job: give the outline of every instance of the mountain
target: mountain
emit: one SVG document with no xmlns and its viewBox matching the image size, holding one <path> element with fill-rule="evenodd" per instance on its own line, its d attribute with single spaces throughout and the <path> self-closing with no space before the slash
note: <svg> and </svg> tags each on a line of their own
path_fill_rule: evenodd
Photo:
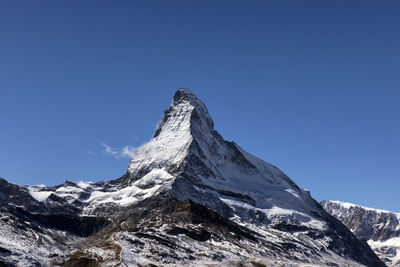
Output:
<svg viewBox="0 0 400 267">
<path fill-rule="evenodd" d="M 400 213 L 396 213 L 388 211 L 369 208 L 353 204 L 336 201 L 324 201 L 321 203 L 325 210 L 338 219 L 344 224 L 361 240 L 365 240 L 380 258 L 389 266 L 400 266 Z"/>
<path fill-rule="evenodd" d="M 0 179 L 0 262 L 6 266 L 127 266 L 202 266 L 206 265 L 221 266 L 385 266 L 364 241 L 360 241 L 341 222 L 330 215 L 311 196 L 309 192 L 299 187 L 276 167 L 246 152 L 234 142 L 226 142 L 214 128 L 214 124 L 205 106 L 190 90 L 181 88 L 174 95 L 172 105 L 166 110 L 153 139 L 136 150 L 130 162 L 126 173 L 120 178 L 106 182 L 90 183 L 75 183 L 68 181 L 58 186 L 20 186 Z"/>
</svg>

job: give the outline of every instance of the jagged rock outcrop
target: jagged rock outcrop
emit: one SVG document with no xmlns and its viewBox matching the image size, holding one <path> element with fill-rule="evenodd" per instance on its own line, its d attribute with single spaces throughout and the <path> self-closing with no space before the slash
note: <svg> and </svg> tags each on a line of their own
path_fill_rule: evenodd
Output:
<svg viewBox="0 0 400 267">
<path fill-rule="evenodd" d="M 327 213 L 311 196 L 309 192 L 302 189 L 277 168 L 246 152 L 235 143 L 226 141 L 214 129 L 214 124 L 205 106 L 190 90 L 181 88 L 176 92 L 171 106 L 165 112 L 159 127 L 152 140 L 137 149 L 129 164 L 126 174 L 116 180 L 94 183 L 78 183 L 68 182 L 56 187 L 12 185 L 3 180 L 0 184 L 0 196 L 6 207 L 1 213 L 8 218 L 0 221 L 0 225 L 5 238 L 0 239 L 0 260 L 10 265 L 20 262 L 36 263 L 40 265 L 89 266 L 122 266 L 181 265 L 190 266 L 210 264 L 228 266 L 300 266 L 304 264 L 311 266 L 385 266 L 364 241 L 360 241 L 341 223 Z M 17 233 L 24 245 L 13 243 L 10 233 Z M 60 218 L 78 225 L 72 229 L 58 222 Z"/>
<path fill-rule="evenodd" d="M 400 214 L 383 210 L 369 208 L 349 203 L 334 201 L 323 201 L 321 203 L 325 210 L 338 219 L 344 224 L 361 240 L 366 241 L 379 257 L 389 266 L 400 266 Z"/>
</svg>

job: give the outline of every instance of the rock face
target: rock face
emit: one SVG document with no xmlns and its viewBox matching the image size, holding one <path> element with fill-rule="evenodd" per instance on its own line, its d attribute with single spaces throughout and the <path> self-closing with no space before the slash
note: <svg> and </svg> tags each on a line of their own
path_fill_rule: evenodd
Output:
<svg viewBox="0 0 400 267">
<path fill-rule="evenodd" d="M 299 187 L 277 168 L 253 156 L 234 143 L 226 141 L 214 130 L 214 124 L 204 104 L 190 90 L 181 88 L 177 91 L 173 99 L 173 104 L 165 111 L 161 123 L 152 140 L 140 147 L 130 161 L 126 174 L 118 179 L 106 182 L 76 184 L 68 181 L 61 185 L 53 187 L 37 186 L 19 186 L 0 180 L 0 260 L 0 264 L 13 266 L 19 263 L 23 266 L 35 265 L 48 266 L 136 266 L 171 265 L 199 266 L 211 264 L 225 266 L 385 266 L 365 242 L 359 240 L 344 225 L 324 211 L 308 192 Z"/>
<path fill-rule="evenodd" d="M 389 266 L 400 266 L 400 214 L 387 211 L 364 207 L 353 204 L 336 201 L 323 201 L 321 203 L 325 210 L 338 219 L 344 224 L 361 240 L 367 241 L 370 246 L 381 259 Z"/>
</svg>

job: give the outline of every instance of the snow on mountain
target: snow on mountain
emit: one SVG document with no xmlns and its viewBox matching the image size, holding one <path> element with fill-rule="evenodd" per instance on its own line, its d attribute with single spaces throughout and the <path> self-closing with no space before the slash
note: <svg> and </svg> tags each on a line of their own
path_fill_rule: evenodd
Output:
<svg viewBox="0 0 400 267">
<path fill-rule="evenodd" d="M 383 261 L 389 266 L 400 266 L 400 213 L 396 213 L 384 210 L 374 209 L 353 204 L 337 201 L 323 201 L 321 204 L 329 213 L 341 221 L 360 239 L 367 241 L 370 246 Z"/>
<path fill-rule="evenodd" d="M 188 89 L 181 89 L 174 97 L 173 105 L 167 110 L 154 138 L 148 143 L 139 148 L 131 160 L 128 170 L 128 176 L 133 178 L 139 173 L 144 173 L 154 168 L 161 168 L 175 176 L 173 186 L 173 193 L 178 200 L 184 200 L 189 198 L 196 202 L 223 212 L 220 207 L 224 207 L 231 212 L 237 214 L 239 218 L 244 218 L 244 213 L 249 214 L 248 210 L 257 211 L 266 216 L 270 220 L 277 216 L 281 218 L 295 219 L 305 225 L 323 230 L 327 227 L 323 220 L 317 219 L 309 215 L 310 210 L 318 211 L 309 194 L 297 186 L 283 173 L 275 167 L 247 153 L 233 142 L 226 142 L 214 129 L 213 122 L 204 104 Z M 225 216 L 232 215 L 225 210 Z"/>
<path fill-rule="evenodd" d="M 167 266 L 191 266 L 211 264 L 228 266 L 384 266 L 365 242 L 361 242 L 342 224 L 323 210 L 307 191 L 300 188 L 279 169 L 246 152 L 234 142 L 225 141 L 214 128 L 214 124 L 205 106 L 190 90 L 181 88 L 175 93 L 172 105 L 166 110 L 154 138 L 136 150 L 129 164 L 127 172 L 121 178 L 105 182 L 89 183 L 81 182 L 77 184 L 68 181 L 58 186 L 21 186 L 12 184 L 0 179 L 0 199 L 4 204 L 0 216 L 13 218 L 25 222 L 20 224 L 11 224 L 7 219 L 0 222 L 4 230 L 4 236 L 0 241 L 0 260 L 7 266 L 16 263 L 9 258 L 22 261 L 29 254 L 31 261 L 40 265 L 87 266 L 144 266 L 152 264 Z M 14 234 L 26 241 L 19 250 L 13 246 Z M 36 242 L 38 236 L 49 242 Z M 35 248 L 42 253 L 30 253 Z"/>
</svg>

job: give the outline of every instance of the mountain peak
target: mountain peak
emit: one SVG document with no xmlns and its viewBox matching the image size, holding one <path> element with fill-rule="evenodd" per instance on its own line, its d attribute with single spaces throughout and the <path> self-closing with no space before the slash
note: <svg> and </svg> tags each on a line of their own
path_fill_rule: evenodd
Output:
<svg viewBox="0 0 400 267">
<path fill-rule="evenodd" d="M 196 95 L 186 88 L 180 88 L 174 95 L 171 106 L 166 110 L 152 140 L 138 148 L 131 160 L 128 169 L 129 177 L 136 177 L 138 173 L 145 173 L 155 168 L 159 169 L 166 168 L 171 172 L 176 171 L 181 171 L 185 162 L 186 157 L 189 153 L 191 147 L 195 140 L 201 143 L 206 139 L 208 143 L 213 140 L 215 134 L 213 122 L 204 104 Z"/>
<path fill-rule="evenodd" d="M 188 88 L 179 88 L 174 95 L 172 105 L 168 109 L 164 111 L 164 115 L 154 136 L 155 137 L 159 136 L 160 132 L 171 131 L 186 131 L 190 130 L 192 133 L 196 130 L 202 130 L 213 131 L 214 125 L 212 118 L 209 114 L 207 109 L 203 102 Z"/>
<path fill-rule="evenodd" d="M 183 101 L 187 101 L 192 102 L 199 101 L 199 100 L 195 94 L 189 89 L 188 88 L 180 87 L 175 93 L 173 99 L 173 103 L 174 105 L 178 104 Z"/>
</svg>

